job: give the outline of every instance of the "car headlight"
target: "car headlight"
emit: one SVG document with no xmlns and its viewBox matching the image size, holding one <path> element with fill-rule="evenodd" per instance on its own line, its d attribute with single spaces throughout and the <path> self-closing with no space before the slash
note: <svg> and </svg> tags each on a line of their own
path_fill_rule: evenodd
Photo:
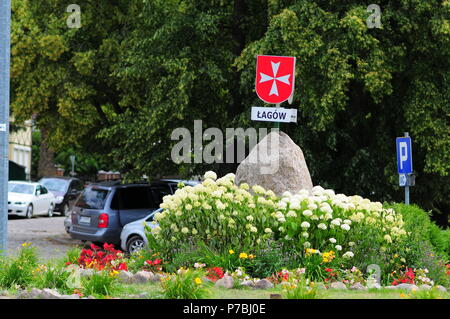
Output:
<svg viewBox="0 0 450 319">
<path fill-rule="evenodd" d="M 56 203 L 59 204 L 63 202 L 64 198 L 63 196 L 57 196 L 55 200 Z"/>
</svg>

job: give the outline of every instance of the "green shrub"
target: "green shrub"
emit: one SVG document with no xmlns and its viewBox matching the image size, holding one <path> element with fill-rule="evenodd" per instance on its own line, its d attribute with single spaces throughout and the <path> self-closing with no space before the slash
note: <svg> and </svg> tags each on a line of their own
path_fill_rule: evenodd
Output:
<svg viewBox="0 0 450 319">
<path fill-rule="evenodd" d="M 298 267 L 299 263 L 298 261 L 298 257 L 293 254 L 290 254 L 284 251 L 279 243 L 274 242 L 270 242 L 267 247 L 261 248 L 255 253 L 255 257 L 251 266 L 246 268 L 247 273 L 254 278 L 265 278 L 270 276 L 279 271 L 283 268 L 293 268 Z"/>
<path fill-rule="evenodd" d="M 57 289 L 66 292 L 70 291 L 70 288 L 68 286 L 68 279 L 71 273 L 67 271 L 62 266 L 49 264 L 47 265 L 43 265 L 35 271 L 34 287 L 42 289 L 45 288 Z"/>
<path fill-rule="evenodd" d="M 18 256 L 14 257 L 3 257 L 0 263 L 0 287 L 7 288 L 12 288 L 17 285 L 23 288 L 28 287 L 32 283 L 34 279 L 33 272 L 37 268 L 38 262 L 35 247 L 31 247 L 30 244 L 24 243 L 19 251 Z"/>
<path fill-rule="evenodd" d="M 390 206 L 397 212 L 402 214 L 406 230 L 414 233 L 416 239 L 422 241 L 429 241 L 434 248 L 435 252 L 444 254 L 448 257 L 450 253 L 450 229 L 444 230 L 440 229 L 437 225 L 430 220 L 430 216 L 431 212 L 426 212 L 417 206 L 416 205 L 394 204 Z"/>
<path fill-rule="evenodd" d="M 72 264 L 76 264 L 80 256 L 82 249 L 78 247 L 73 247 L 75 248 L 72 248 L 66 252 L 66 256 L 63 258 L 63 262 L 64 264 L 68 263 Z"/>
<path fill-rule="evenodd" d="M 91 276 L 86 277 L 82 277 L 81 281 L 83 294 L 87 296 L 90 295 L 94 295 L 109 296 L 117 289 L 116 282 L 116 277 L 112 275 L 106 271 L 103 271 L 99 273 L 95 273 Z"/>
<path fill-rule="evenodd" d="M 321 295 L 319 291 L 316 287 L 310 285 L 309 286 L 307 280 L 305 278 L 301 278 L 297 283 L 291 283 L 285 287 L 284 293 L 286 299 L 320 299 Z"/>
<path fill-rule="evenodd" d="M 209 296 L 210 292 L 208 288 L 209 283 L 206 283 L 202 278 L 207 274 L 203 271 L 199 270 L 180 270 L 177 275 L 169 276 L 163 279 L 161 283 L 164 298 L 169 299 L 203 299 Z"/>
<path fill-rule="evenodd" d="M 155 219 L 159 224 L 149 235 L 149 244 L 152 249 L 160 252 L 169 259 L 182 252 L 179 244 L 192 246 L 194 251 L 201 241 L 218 255 L 224 257 L 230 249 L 239 252 L 255 253 L 264 247 L 270 239 L 279 243 L 282 250 L 293 255 L 304 255 L 306 247 L 326 251 L 334 251 L 338 257 L 351 266 L 353 262 L 364 260 L 377 255 L 383 246 L 388 252 L 396 251 L 398 245 L 406 236 L 401 215 L 396 213 L 391 209 L 384 209 L 380 202 L 371 202 L 358 196 L 346 196 L 317 186 L 310 192 L 302 190 L 297 194 L 284 193 L 282 197 L 277 197 L 272 191 L 268 191 L 259 186 L 253 186 L 251 190 L 245 182 L 239 186 L 234 185 L 234 174 L 229 174 L 215 181 L 215 172 L 206 172 L 204 182 L 193 187 L 189 186 L 178 189 L 174 195 L 165 196 L 162 204 L 163 212 L 156 214 Z"/>
</svg>

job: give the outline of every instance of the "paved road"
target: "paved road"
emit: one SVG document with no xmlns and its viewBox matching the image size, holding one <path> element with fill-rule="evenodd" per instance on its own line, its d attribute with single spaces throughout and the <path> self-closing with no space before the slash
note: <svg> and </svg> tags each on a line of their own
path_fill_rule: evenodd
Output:
<svg viewBox="0 0 450 319">
<path fill-rule="evenodd" d="M 64 256 L 67 251 L 73 247 L 81 244 L 81 241 L 72 239 L 70 237 L 66 232 L 64 228 L 64 217 L 58 217 L 35 217 L 31 219 L 25 219 L 17 217 L 9 217 L 8 224 L 8 254 L 15 254 L 24 242 L 31 242 L 36 248 L 41 261 L 43 262 L 47 260 Z"/>
</svg>

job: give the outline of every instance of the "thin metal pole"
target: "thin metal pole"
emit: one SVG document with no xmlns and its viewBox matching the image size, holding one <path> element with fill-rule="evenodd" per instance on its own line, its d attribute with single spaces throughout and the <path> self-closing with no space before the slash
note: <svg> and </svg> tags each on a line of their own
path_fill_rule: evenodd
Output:
<svg viewBox="0 0 450 319">
<path fill-rule="evenodd" d="M 405 204 L 408 205 L 410 204 L 410 195 L 409 184 L 409 179 L 408 174 L 406 174 L 406 178 L 405 193 Z M 405 137 L 408 137 L 409 135 L 409 133 L 407 132 L 405 132 Z"/>
<path fill-rule="evenodd" d="M 8 198 L 8 171 L 9 125 L 9 101 L 10 79 L 10 36 L 11 14 L 11 7 L 10 0 L 0 0 L 0 255 L 7 253 L 7 242 Z"/>
</svg>

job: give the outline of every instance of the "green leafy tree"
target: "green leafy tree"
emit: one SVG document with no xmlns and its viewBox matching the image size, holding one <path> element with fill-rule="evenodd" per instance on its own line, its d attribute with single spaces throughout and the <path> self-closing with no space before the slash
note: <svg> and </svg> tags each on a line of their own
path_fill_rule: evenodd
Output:
<svg viewBox="0 0 450 319">
<path fill-rule="evenodd" d="M 26 0 L 14 0 L 12 4 L 12 95 L 11 104 L 13 113 L 18 122 L 27 119 L 34 115 L 42 136 L 42 142 L 40 150 L 40 176 L 47 174 L 53 170 L 53 152 L 69 148 L 81 147 L 87 152 L 107 153 L 108 146 L 103 144 L 95 136 L 101 128 L 108 126 L 114 116 L 124 111 L 119 104 L 119 92 L 116 87 L 116 79 L 110 76 L 119 60 L 122 52 L 121 41 L 126 38 L 134 20 L 127 18 L 134 15 L 133 11 L 138 10 L 139 1 L 85 1 L 81 3 L 81 28 L 69 28 L 66 22 L 69 16 L 66 12 L 69 2 L 58 0 L 45 0 L 37 2 Z"/>
</svg>

